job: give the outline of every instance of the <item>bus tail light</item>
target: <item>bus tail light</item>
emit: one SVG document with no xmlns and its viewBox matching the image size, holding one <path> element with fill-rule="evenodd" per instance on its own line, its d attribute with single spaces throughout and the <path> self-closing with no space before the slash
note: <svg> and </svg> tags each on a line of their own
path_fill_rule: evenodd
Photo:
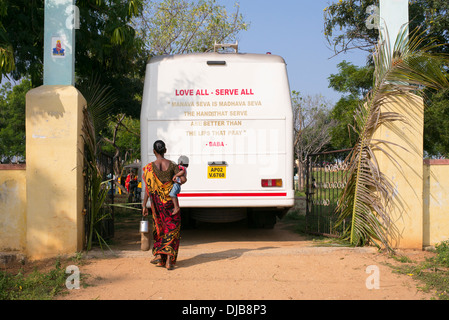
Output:
<svg viewBox="0 0 449 320">
<path fill-rule="evenodd" d="M 282 187 L 282 179 L 262 179 L 261 182 L 261 186 L 264 187 Z"/>
</svg>

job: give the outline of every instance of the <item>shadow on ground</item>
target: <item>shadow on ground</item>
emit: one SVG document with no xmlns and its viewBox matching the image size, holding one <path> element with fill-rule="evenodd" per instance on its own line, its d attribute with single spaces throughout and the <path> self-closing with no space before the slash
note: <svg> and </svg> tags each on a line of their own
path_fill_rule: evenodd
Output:
<svg viewBox="0 0 449 320">
<path fill-rule="evenodd" d="M 295 222 L 286 219 L 278 220 L 273 229 L 257 229 L 249 228 L 246 219 L 237 222 L 221 223 L 213 223 L 197 222 L 195 228 L 181 229 L 181 247 L 186 248 L 221 242 L 226 242 L 230 246 L 229 253 L 238 255 L 240 250 L 249 250 L 251 249 L 232 248 L 232 243 L 237 242 L 241 245 L 242 243 L 263 242 L 270 246 L 274 243 L 291 241 L 298 242 L 311 240 L 306 236 L 302 235 L 295 232 Z M 139 226 L 141 218 L 140 214 L 133 213 L 116 219 L 114 238 L 110 240 L 110 245 L 113 250 L 140 250 L 140 242 L 141 236 L 139 232 Z M 260 251 L 260 248 L 255 249 Z"/>
</svg>

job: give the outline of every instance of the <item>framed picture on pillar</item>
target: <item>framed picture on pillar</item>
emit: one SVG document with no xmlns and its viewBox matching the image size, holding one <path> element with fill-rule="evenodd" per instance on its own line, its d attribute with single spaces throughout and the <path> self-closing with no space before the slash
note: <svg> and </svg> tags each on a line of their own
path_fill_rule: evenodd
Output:
<svg viewBox="0 0 449 320">
<path fill-rule="evenodd" d="M 60 36 L 54 36 L 52 37 L 51 48 L 51 56 L 54 58 L 65 58 L 66 54 L 66 48 L 64 38 Z"/>
</svg>

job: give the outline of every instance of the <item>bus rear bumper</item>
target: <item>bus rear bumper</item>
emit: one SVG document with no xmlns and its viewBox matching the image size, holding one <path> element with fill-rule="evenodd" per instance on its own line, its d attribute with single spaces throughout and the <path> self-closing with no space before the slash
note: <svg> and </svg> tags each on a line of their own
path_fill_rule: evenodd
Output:
<svg viewBox="0 0 449 320">
<path fill-rule="evenodd" d="M 178 196 L 180 207 L 210 207 L 218 207 L 222 208 L 229 207 L 244 207 L 253 208 L 261 207 L 284 208 L 288 208 L 294 206 L 294 193 L 293 189 L 288 191 L 253 192 L 229 192 L 225 191 L 221 192 L 181 192 Z"/>
</svg>

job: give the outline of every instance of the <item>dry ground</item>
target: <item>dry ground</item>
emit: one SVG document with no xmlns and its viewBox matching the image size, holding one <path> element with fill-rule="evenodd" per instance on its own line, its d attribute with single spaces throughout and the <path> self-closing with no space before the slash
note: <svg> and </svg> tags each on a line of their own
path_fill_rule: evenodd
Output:
<svg viewBox="0 0 449 320">
<path fill-rule="evenodd" d="M 76 263 L 80 270 L 82 278 L 82 287 L 58 298 L 65 300 L 91 299 L 108 300 L 122 299 L 157 300 L 201 300 L 205 299 L 230 300 L 301 300 L 305 299 L 336 300 L 348 299 L 365 300 L 427 300 L 432 298 L 433 293 L 425 293 L 417 289 L 418 283 L 409 276 L 396 274 L 385 263 L 398 263 L 386 254 L 379 253 L 373 248 L 317 247 L 318 242 L 293 232 L 291 224 L 280 222 L 272 230 L 248 229 L 244 223 L 234 223 L 223 225 L 200 224 L 197 229 L 183 230 L 178 260 L 175 270 L 170 271 L 150 264 L 151 252 L 140 251 L 140 235 L 138 231 L 138 219 L 129 219 L 130 227 L 117 228 L 113 246 L 114 255 L 96 250 L 89 253 L 88 257 Z M 379 271 L 379 289 L 367 289 L 367 278 L 371 276 L 368 266 L 376 266 Z M 413 260 L 418 260 L 431 253 L 410 250 L 398 252 L 408 256 Z"/>
</svg>

